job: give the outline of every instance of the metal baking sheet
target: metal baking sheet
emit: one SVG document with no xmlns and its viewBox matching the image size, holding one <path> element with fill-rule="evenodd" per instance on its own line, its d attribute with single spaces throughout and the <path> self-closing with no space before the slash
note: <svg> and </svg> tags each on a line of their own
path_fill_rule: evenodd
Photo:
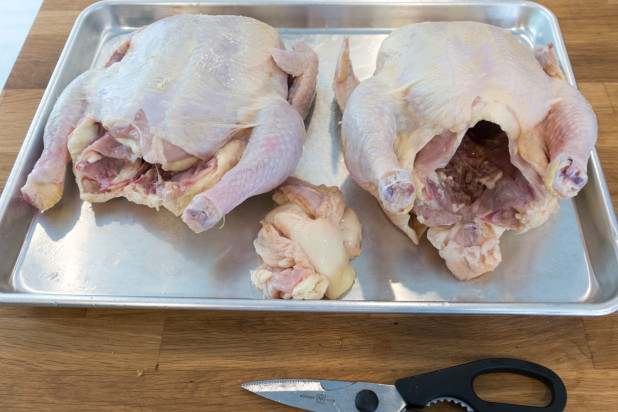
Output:
<svg viewBox="0 0 618 412">
<path fill-rule="evenodd" d="M 342 158 L 338 121 L 342 118 L 333 98 L 331 83 L 338 52 L 343 36 L 350 36 L 352 58 L 358 77 L 364 79 L 373 73 L 378 46 L 391 30 L 408 23 L 432 20 L 471 20 L 490 23 L 510 30 L 527 45 L 554 43 L 569 82 L 576 84 L 555 15 L 540 5 L 528 2 L 405 3 L 401 2 L 227 3 L 121 2 L 105 1 L 90 6 L 78 17 L 30 128 L 0 201 L 0 302 L 13 304 L 300 311 L 437 313 L 603 315 L 618 309 L 618 263 L 616 219 L 596 152 L 591 156 L 588 184 L 574 201 L 560 201 L 560 211 L 545 224 L 524 234 L 509 232 L 502 237 L 503 263 L 492 273 L 464 283 L 451 276 L 437 252 L 424 237 L 417 248 L 387 220 L 375 200 L 350 179 Z M 73 78 L 93 66 L 116 36 L 170 15 L 183 13 L 234 14 L 254 17 L 277 28 L 288 47 L 298 40 L 305 40 L 320 56 L 317 97 L 307 122 L 307 137 L 304 154 L 295 175 L 313 182 L 341 186 L 347 205 L 355 210 L 363 225 L 362 255 L 352 262 L 359 275 L 353 288 L 339 301 L 267 301 L 251 285 L 249 271 L 258 264 L 252 242 L 260 228 L 259 221 L 273 206 L 269 193 L 248 200 L 227 216 L 223 226 L 201 234 L 192 233 L 181 220 L 165 210 L 157 211 L 119 199 L 96 205 L 81 201 L 70 170 L 62 202 L 42 215 L 24 202 L 19 190 L 41 151 L 43 127 L 57 97 Z"/>
</svg>

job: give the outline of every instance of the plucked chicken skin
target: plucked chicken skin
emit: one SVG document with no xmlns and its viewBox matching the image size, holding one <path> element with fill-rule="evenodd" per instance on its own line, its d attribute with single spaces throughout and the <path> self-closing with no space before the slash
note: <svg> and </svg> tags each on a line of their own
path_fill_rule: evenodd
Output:
<svg viewBox="0 0 618 412">
<path fill-rule="evenodd" d="M 596 118 L 591 107 L 581 94 L 566 81 L 552 44 L 531 49 L 507 31 L 490 25 L 470 22 L 427 22 L 404 26 L 392 32 L 384 41 L 379 51 L 374 76 L 359 84 L 352 68 L 347 39 L 343 44 L 333 86 L 343 116 L 341 133 L 346 164 L 353 179 L 376 197 L 389 218 L 416 243 L 426 228 L 429 241 L 436 247 L 452 273 L 460 280 L 470 279 L 495 269 L 502 259 L 498 240 L 506 229 L 522 232 L 542 224 L 557 208 L 557 200 L 575 196 L 587 181 L 587 162 L 597 136 Z"/>
<path fill-rule="evenodd" d="M 26 200 L 43 211 L 57 203 L 62 195 L 66 165 L 71 159 L 81 198 L 91 202 L 103 202 L 115 197 L 124 197 L 133 202 L 156 208 L 163 206 L 182 218 L 196 232 L 207 230 L 248 197 L 271 190 L 283 182 L 294 170 L 301 155 L 305 132 L 303 120 L 309 110 L 315 91 L 318 57 L 305 43 L 299 42 L 287 51 L 275 28 L 252 18 L 237 16 L 179 15 L 160 20 L 123 37 L 102 64 L 82 74 L 69 85 L 57 100 L 44 131 L 44 150 L 22 190 Z"/>
<path fill-rule="evenodd" d="M 254 243 L 262 265 L 251 272 L 252 283 L 268 298 L 299 299 L 320 299 L 325 296 L 334 300 L 350 289 L 356 278 L 356 273 L 349 261 L 361 254 L 361 225 L 354 211 L 345 207 L 343 195 L 337 187 L 317 186 L 296 178 L 290 178 L 274 192 L 273 198 L 278 205 L 273 211 L 269 212 L 262 222 L 262 227 Z"/>
</svg>

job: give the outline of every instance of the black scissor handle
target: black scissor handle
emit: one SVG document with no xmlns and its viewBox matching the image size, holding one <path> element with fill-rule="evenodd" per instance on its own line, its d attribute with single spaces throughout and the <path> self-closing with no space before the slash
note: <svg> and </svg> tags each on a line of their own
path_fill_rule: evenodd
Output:
<svg viewBox="0 0 618 412">
<path fill-rule="evenodd" d="M 557 374 L 542 365 L 522 360 L 506 358 L 490 358 L 398 380 L 394 385 L 410 407 L 422 408 L 435 399 L 445 397 L 456 398 L 466 403 L 477 412 L 560 412 L 564 410 L 567 399 L 567 393 L 564 384 Z M 542 382 L 550 390 L 552 398 L 550 403 L 544 407 L 539 407 L 491 402 L 484 401 L 475 394 L 472 383 L 477 376 L 487 373 L 511 373 L 526 376 Z"/>
</svg>

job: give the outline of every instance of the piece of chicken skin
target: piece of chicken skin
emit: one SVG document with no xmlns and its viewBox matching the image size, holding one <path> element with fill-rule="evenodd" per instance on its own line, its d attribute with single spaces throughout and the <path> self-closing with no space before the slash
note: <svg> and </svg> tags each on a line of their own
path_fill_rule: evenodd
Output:
<svg viewBox="0 0 618 412">
<path fill-rule="evenodd" d="M 404 26 L 392 32 L 384 41 L 378 53 L 375 75 L 355 87 L 341 88 L 346 81 L 345 73 L 354 76 L 346 45 L 342 46 L 339 65 L 347 69 L 336 71 L 333 88 L 340 107 L 345 107 L 342 122 L 342 140 L 345 160 L 352 178 L 376 197 L 391 220 L 416 243 L 422 231 L 421 224 L 441 229 L 430 230 L 428 237 L 441 252 L 451 271 L 466 274 L 457 277 L 467 279 L 494 269 L 501 259 L 497 241 L 504 228 L 525 231 L 544 222 L 556 209 L 556 198 L 568 198 L 577 194 L 587 180 L 586 167 L 588 158 L 596 141 L 597 127 L 594 112 L 580 93 L 566 82 L 552 44 L 530 49 L 507 31 L 490 25 L 470 22 L 429 22 Z M 452 179 L 442 169 L 455 170 L 450 158 L 467 159 L 475 156 L 472 151 L 459 152 L 461 143 L 475 140 L 498 141 L 505 156 L 492 157 L 489 168 L 504 168 L 508 173 L 479 176 L 475 183 L 489 182 L 486 196 L 468 198 L 468 203 L 454 203 L 442 196 L 442 190 L 452 184 Z M 475 258 L 471 253 L 466 264 L 449 251 L 457 249 L 476 247 L 482 253 Z M 499 126 L 485 137 L 477 137 L 486 124 Z M 484 236 L 461 236 L 462 228 L 473 229 Z M 480 243 L 472 246 L 471 239 L 478 239 Z M 457 243 L 468 238 L 466 245 Z"/>
<path fill-rule="evenodd" d="M 61 95 L 50 121 L 62 124 L 61 133 L 52 128 L 45 139 L 44 155 L 35 167 L 31 181 L 56 187 L 53 198 L 29 184 L 24 187 L 25 199 L 46 199 L 33 204 L 43 210 L 52 206 L 61 196 L 64 168 L 70 155 L 82 199 L 96 203 L 120 196 L 151 207 L 164 206 L 176 214 L 183 214 L 185 220 L 194 231 L 205 230 L 247 197 L 273 189 L 292 173 L 300 157 L 305 134 L 303 118 L 308 111 L 314 94 L 317 74 L 317 56 L 306 44 L 296 43 L 293 51 L 285 51 L 276 29 L 248 17 L 231 16 L 180 15 L 163 19 L 121 38 L 115 48 L 94 68 L 72 83 Z M 272 53 L 296 70 L 293 76 L 279 67 Z M 62 102 L 79 102 L 79 110 L 64 108 Z M 36 173 L 37 169 L 54 169 L 54 173 Z M 59 153 L 55 156 L 45 155 L 53 149 Z M 288 79 L 291 75 L 292 87 L 288 91 Z"/>
<path fill-rule="evenodd" d="M 361 254 L 361 225 L 354 211 L 345 207 L 343 196 L 337 187 L 316 186 L 296 178 L 290 178 L 274 193 L 273 198 L 279 206 L 269 213 L 262 222 L 262 227 L 254 244 L 262 265 L 252 272 L 252 283 L 268 298 L 301 299 L 319 299 L 325 296 L 331 299 L 337 299 L 352 286 L 357 274 L 348 261 Z"/>
<path fill-rule="evenodd" d="M 261 229 L 254 243 L 256 250 L 263 263 L 255 270 L 251 271 L 251 280 L 256 287 L 262 290 L 265 297 L 273 299 L 279 298 L 286 299 L 321 299 L 324 295 L 328 286 L 328 279 L 316 272 L 307 255 L 302 249 L 299 244 L 282 235 L 271 223 Z"/>
</svg>

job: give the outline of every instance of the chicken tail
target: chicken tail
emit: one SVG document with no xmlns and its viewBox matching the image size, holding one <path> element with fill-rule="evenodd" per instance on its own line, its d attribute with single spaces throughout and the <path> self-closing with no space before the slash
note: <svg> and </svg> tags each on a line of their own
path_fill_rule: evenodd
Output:
<svg viewBox="0 0 618 412">
<path fill-rule="evenodd" d="M 438 226 L 429 228 L 427 235 L 428 240 L 438 249 L 440 255 L 445 261 L 448 268 L 458 280 L 469 280 L 488 272 L 492 271 L 498 266 L 502 259 L 499 243 L 499 238 L 507 228 L 484 222 L 480 219 L 469 222 L 461 222 L 451 226 Z"/>
</svg>

